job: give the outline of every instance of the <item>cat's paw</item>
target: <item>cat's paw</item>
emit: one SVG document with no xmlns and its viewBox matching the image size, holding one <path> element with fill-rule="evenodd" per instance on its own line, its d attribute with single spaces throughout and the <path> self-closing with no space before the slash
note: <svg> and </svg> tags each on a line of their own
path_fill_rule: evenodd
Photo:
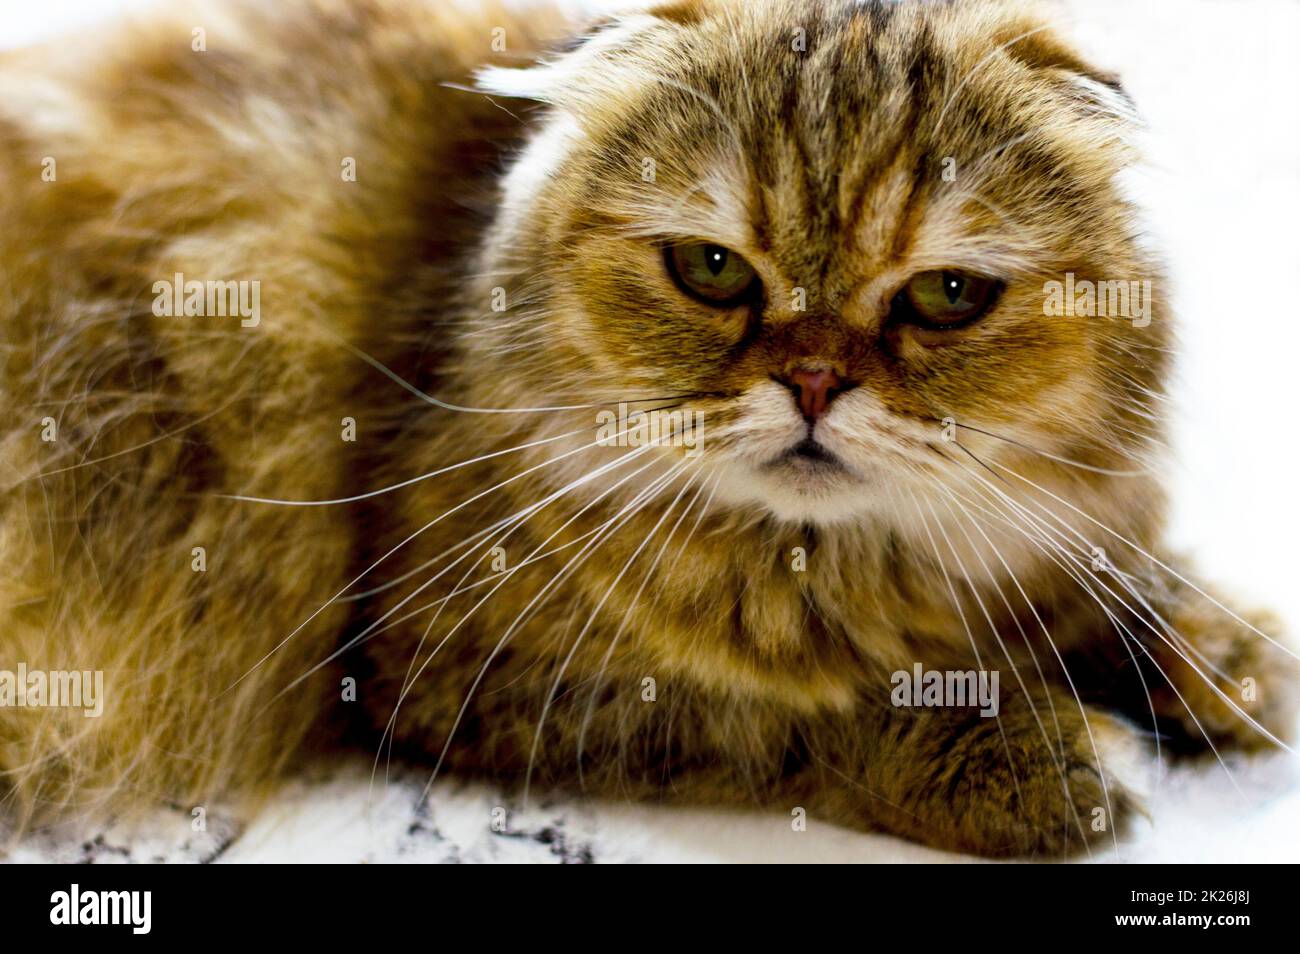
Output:
<svg viewBox="0 0 1300 954">
<path fill-rule="evenodd" d="M 1159 720 L 1165 748 L 1176 754 L 1197 754 L 1217 750 L 1257 751 L 1276 747 L 1272 737 L 1288 743 L 1294 738 L 1300 702 L 1300 663 L 1281 646 L 1281 628 L 1277 620 L 1265 613 L 1241 613 L 1251 626 L 1243 625 L 1204 598 L 1188 600 L 1169 616 L 1173 627 L 1186 642 L 1177 644 L 1181 654 L 1165 643 L 1155 654 L 1166 677 L 1150 681 L 1151 703 Z"/>
<path fill-rule="evenodd" d="M 1085 722 L 1076 705 L 1073 712 L 1059 711 L 1055 722 L 1046 711 L 1040 712 L 1043 724 L 1005 717 L 1001 733 L 995 725 L 983 729 L 984 740 L 961 754 L 969 763 L 954 769 L 961 781 L 950 789 L 952 807 L 957 810 L 958 840 L 962 850 L 997 857 L 1033 856 L 1063 858 L 1116 845 L 1141 809 L 1154 763 L 1141 736 L 1120 719 L 1089 709 Z"/>
</svg>

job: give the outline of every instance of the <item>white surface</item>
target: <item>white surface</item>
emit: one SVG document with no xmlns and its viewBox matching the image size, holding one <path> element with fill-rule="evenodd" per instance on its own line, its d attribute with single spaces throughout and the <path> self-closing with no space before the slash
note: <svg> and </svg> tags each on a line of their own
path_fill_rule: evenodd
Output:
<svg viewBox="0 0 1300 954">
<path fill-rule="evenodd" d="M 1074 5 L 1079 35 L 1099 63 L 1118 69 L 1150 125 L 1156 167 L 1144 186 L 1154 225 L 1170 255 L 1184 337 L 1181 377 L 1175 536 L 1193 550 L 1210 576 L 1278 608 L 1293 627 L 1300 618 L 1300 597 L 1292 548 L 1300 526 L 1294 463 L 1300 428 L 1295 422 L 1300 326 L 1294 294 L 1300 273 L 1300 111 L 1295 108 L 1300 66 L 1293 47 L 1300 34 L 1300 4 L 1285 0 L 1089 0 Z M 219 853 L 222 860 L 474 861 L 478 860 L 887 861 L 934 860 L 949 857 L 886 837 L 856 835 L 810 821 L 807 832 L 792 833 L 787 815 L 759 816 L 598 804 L 555 804 L 509 815 L 512 834 L 494 834 L 488 825 L 498 797 L 484 789 L 440 782 L 424 814 L 415 805 L 423 777 L 368 792 L 368 763 L 342 767 L 334 776 L 294 787 L 239 836 L 229 819 L 211 819 L 206 834 L 192 833 L 189 815 L 163 818 L 144 835 L 108 831 L 96 841 L 31 842 L 16 857 L 100 860 L 203 859 Z M 1099 861 L 1295 861 L 1300 847 L 1300 795 L 1295 758 L 1273 757 L 1252 763 L 1228 759 L 1237 789 L 1220 766 L 1180 767 L 1162 776 L 1150 804 L 1152 818 L 1118 851 L 1099 852 Z M 0 46 L 15 45 L 130 5 L 126 0 L 47 1 L 38 5 L 6 4 L 0 15 Z"/>
</svg>

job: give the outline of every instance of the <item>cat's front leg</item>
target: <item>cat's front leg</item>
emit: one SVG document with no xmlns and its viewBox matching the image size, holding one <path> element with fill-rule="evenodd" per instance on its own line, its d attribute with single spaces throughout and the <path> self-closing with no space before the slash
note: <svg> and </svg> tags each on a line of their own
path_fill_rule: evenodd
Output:
<svg viewBox="0 0 1300 954">
<path fill-rule="evenodd" d="M 1142 795 L 1152 763 L 1144 736 L 1122 719 L 1079 702 L 1075 696 L 1055 689 L 1034 695 L 1007 694 L 995 716 L 981 717 L 977 708 L 898 708 L 866 702 L 850 711 L 818 717 L 776 717 L 771 710 L 718 705 L 703 706 L 689 717 L 684 709 L 670 726 L 646 724 L 628 741 L 629 719 L 618 719 L 622 738 L 612 725 L 592 728 L 608 728 L 616 757 L 597 757 L 588 762 L 584 786 L 590 793 L 698 803 L 755 806 L 789 815 L 809 825 L 830 824 L 897 835 L 943 850 L 991 856 L 1060 858 L 1116 845 L 1142 807 Z"/>
<path fill-rule="evenodd" d="M 513 788 L 577 790 L 606 798 L 757 808 L 820 823 L 895 834 L 942 849 L 1002 857 L 1061 857 L 1116 841 L 1139 806 L 1142 766 L 1150 762 L 1140 734 L 1120 719 L 1079 703 L 1073 696 L 1053 689 L 1051 696 L 1006 694 L 995 717 L 983 718 L 975 708 L 896 708 L 876 700 L 826 716 L 795 715 L 784 708 L 663 684 L 654 702 L 631 677 L 576 681 L 546 695 L 507 664 L 472 693 L 449 676 L 445 690 L 409 696 L 392 728 L 402 749 L 436 754 L 446 749 L 445 767 L 462 774 L 487 775 Z M 391 702 L 375 710 L 379 725 L 392 715 Z M 458 704 L 468 697 L 469 709 L 458 718 Z"/>
</svg>

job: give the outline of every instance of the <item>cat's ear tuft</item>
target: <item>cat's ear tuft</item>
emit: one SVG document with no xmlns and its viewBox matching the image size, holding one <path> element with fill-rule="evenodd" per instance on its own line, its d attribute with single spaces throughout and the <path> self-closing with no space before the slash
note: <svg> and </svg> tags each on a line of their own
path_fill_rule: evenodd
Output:
<svg viewBox="0 0 1300 954">
<path fill-rule="evenodd" d="M 528 68 L 484 67 L 474 73 L 474 89 L 481 92 L 511 98 L 527 99 L 542 102 L 550 101 L 555 88 L 558 84 L 551 65 L 546 64 Z"/>
<path fill-rule="evenodd" d="M 558 102 L 566 92 L 580 83 L 584 74 L 601 60 L 630 43 L 645 30 L 664 23 L 657 9 L 646 13 L 606 17 L 590 23 L 586 29 L 557 45 L 548 56 L 536 65 L 524 68 L 486 67 L 475 72 L 475 87 L 481 91 L 507 97 L 528 99 L 550 104 Z"/>
</svg>

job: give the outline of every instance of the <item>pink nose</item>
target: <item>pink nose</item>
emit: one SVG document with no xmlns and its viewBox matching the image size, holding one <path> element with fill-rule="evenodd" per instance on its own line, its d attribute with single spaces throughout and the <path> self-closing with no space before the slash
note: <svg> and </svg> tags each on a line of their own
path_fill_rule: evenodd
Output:
<svg viewBox="0 0 1300 954">
<path fill-rule="evenodd" d="M 834 371 L 822 369 L 815 370 L 803 369 L 796 369 L 782 382 L 794 392 L 803 416 L 810 421 L 814 421 L 823 415 L 833 398 L 844 389 L 842 380 Z"/>
</svg>

